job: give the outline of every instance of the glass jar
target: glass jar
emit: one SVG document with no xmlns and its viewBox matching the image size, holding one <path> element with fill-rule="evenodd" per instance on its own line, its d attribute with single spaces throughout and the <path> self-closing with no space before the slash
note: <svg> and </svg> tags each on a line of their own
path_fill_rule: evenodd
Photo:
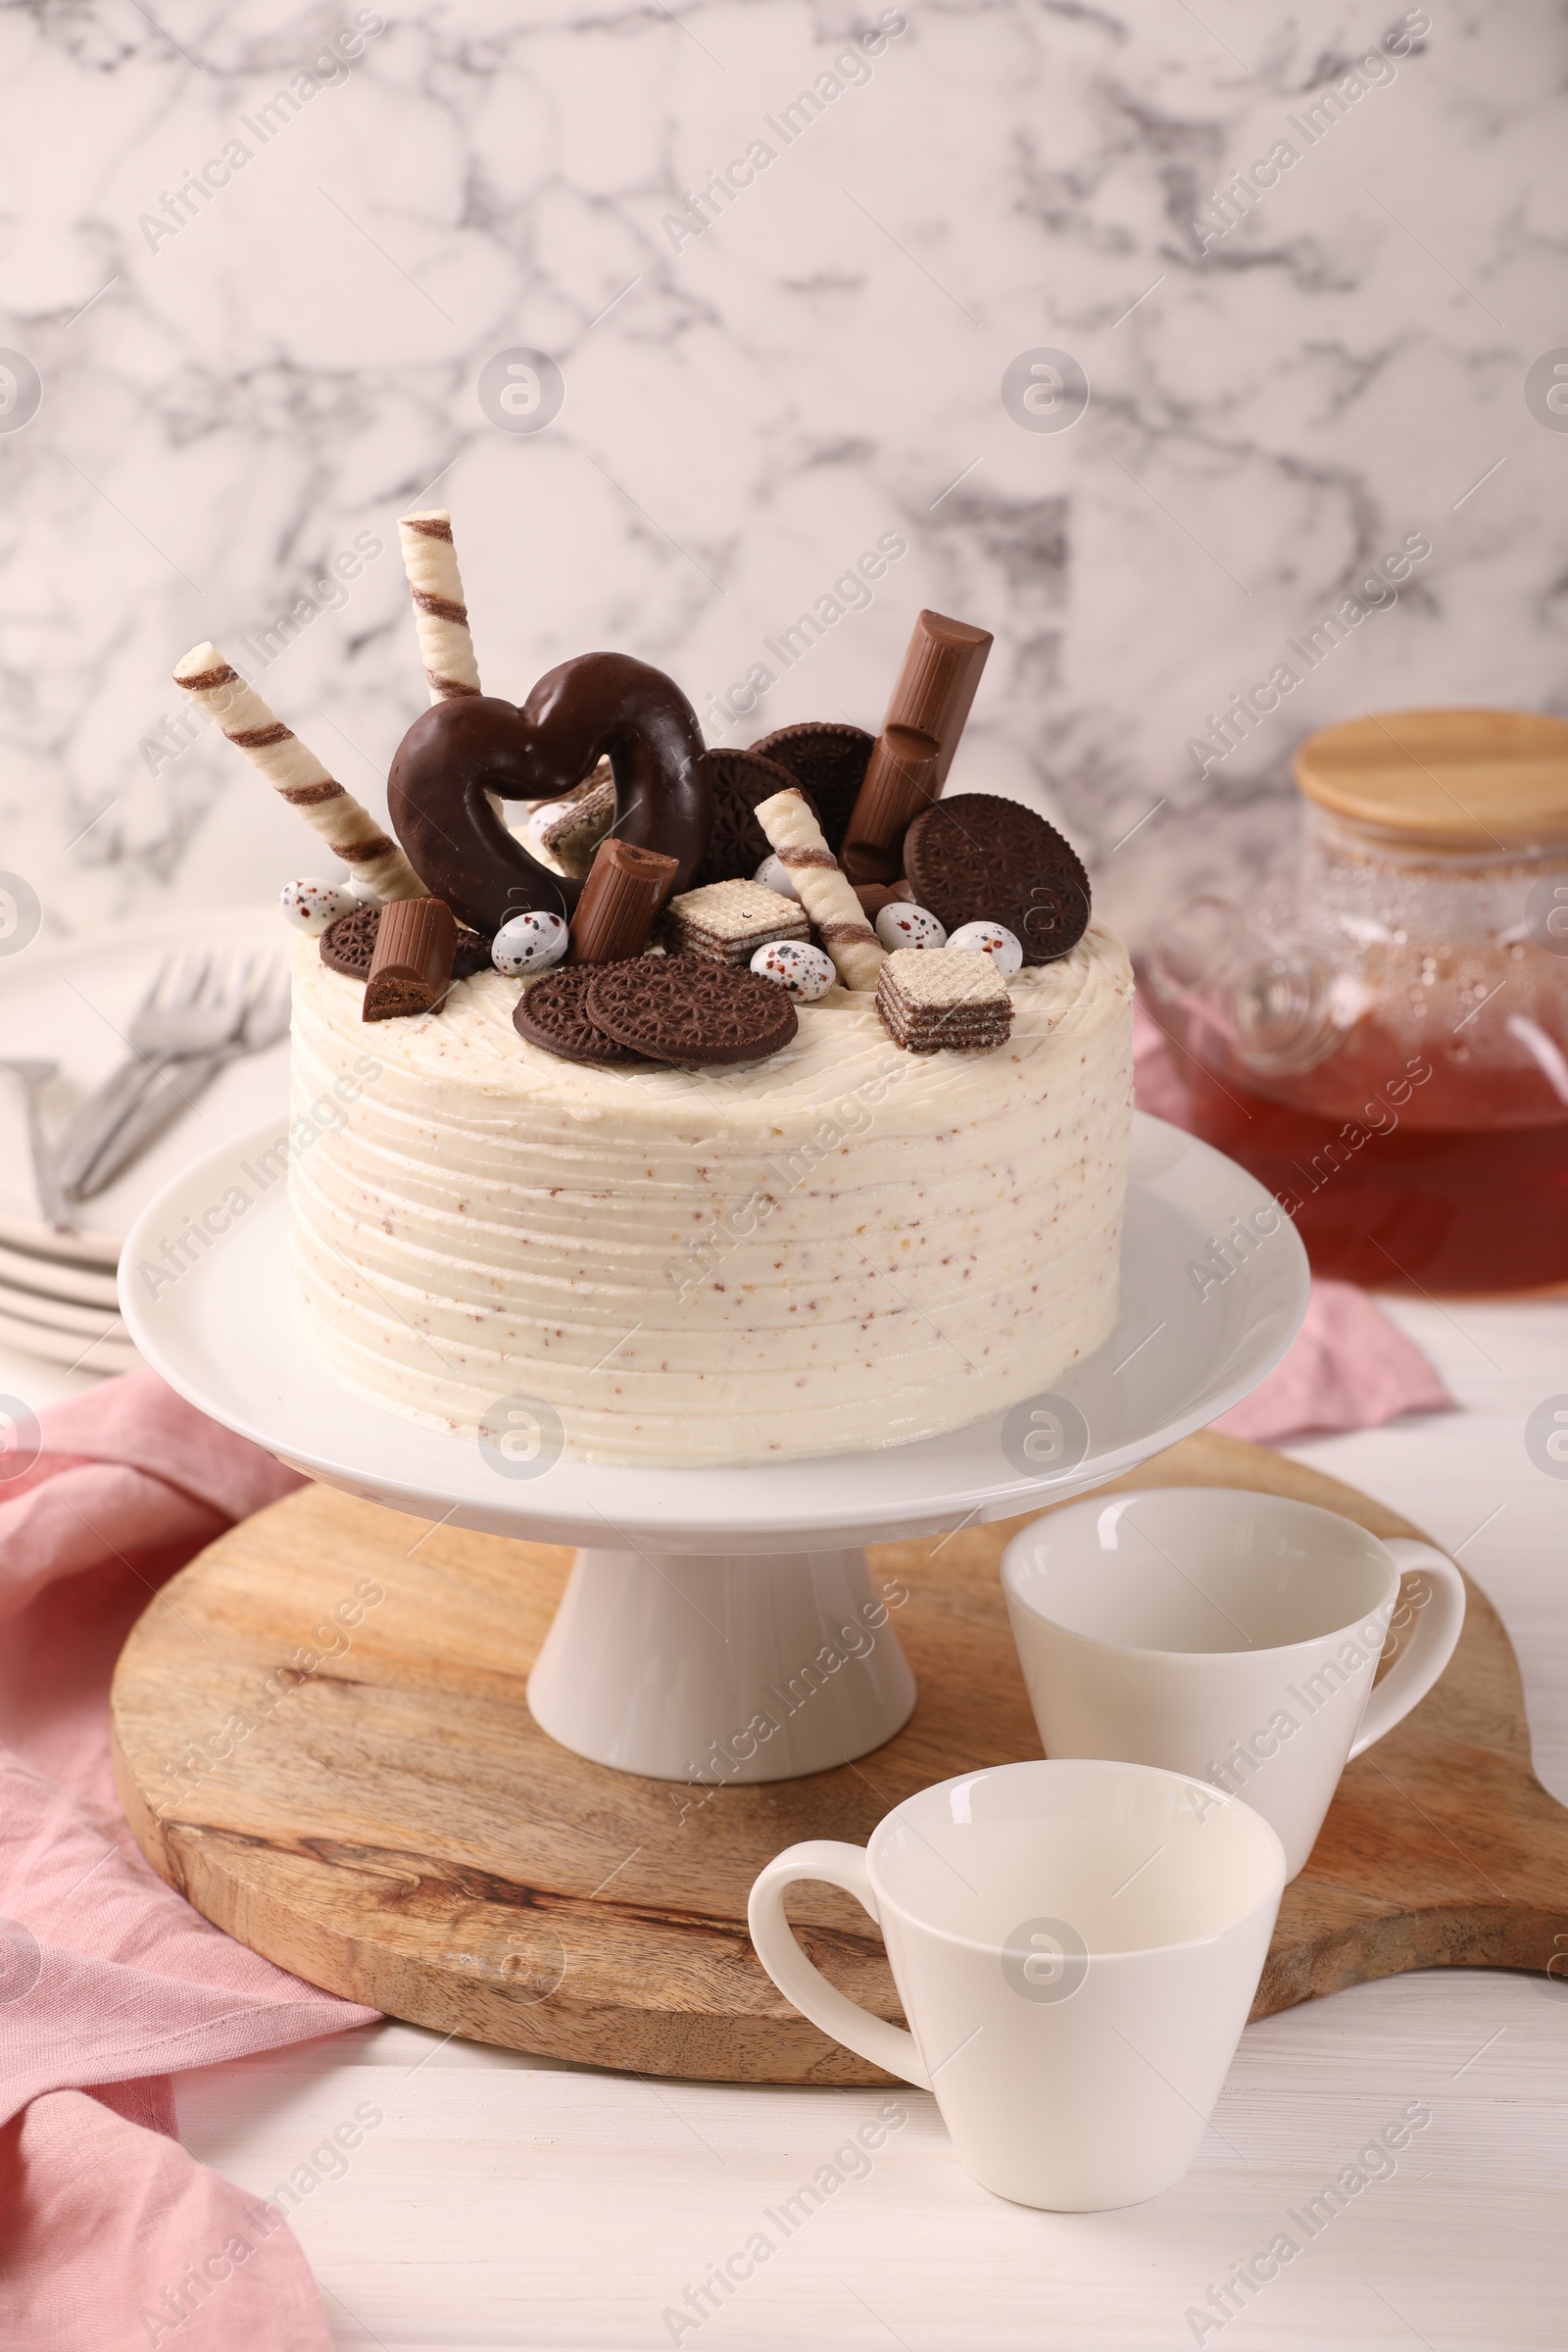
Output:
<svg viewBox="0 0 1568 2352">
<path fill-rule="evenodd" d="M 1519 1289 L 1568 1280 L 1568 722 L 1519 712 L 1439 710 L 1392 713 L 1322 731 L 1300 747 L 1295 772 L 1305 803 L 1293 870 L 1264 884 L 1249 909 L 1215 899 L 1190 901 L 1169 916 L 1153 943 L 1148 1002 L 1182 1046 L 1196 1130 L 1257 1175 L 1292 1213 L 1318 1271 L 1365 1284 L 1449 1294 Z"/>
</svg>

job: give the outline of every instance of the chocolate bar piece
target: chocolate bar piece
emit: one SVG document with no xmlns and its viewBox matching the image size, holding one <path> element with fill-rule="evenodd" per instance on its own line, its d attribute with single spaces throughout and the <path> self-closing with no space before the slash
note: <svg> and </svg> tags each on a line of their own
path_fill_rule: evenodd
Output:
<svg viewBox="0 0 1568 2352">
<path fill-rule="evenodd" d="M 672 897 L 665 909 L 662 926 L 662 943 L 673 953 L 690 953 L 736 964 L 749 964 L 755 950 L 775 940 L 808 940 L 810 920 L 801 903 L 750 880 L 727 880 Z"/>
<path fill-rule="evenodd" d="M 851 816 L 841 859 L 853 882 L 890 882 L 900 872 L 899 848 L 911 817 L 939 797 L 953 761 L 993 640 L 991 634 L 927 610 L 918 615 L 902 671 Z"/>
<path fill-rule="evenodd" d="M 856 895 L 868 920 L 873 924 L 884 906 L 891 904 L 913 903 L 913 888 L 903 878 L 892 884 L 868 883 L 855 885 Z"/>
<path fill-rule="evenodd" d="M 451 908 L 438 898 L 422 897 L 391 901 L 380 909 L 366 987 L 362 1018 L 369 1022 L 439 1010 L 451 984 L 459 931 Z"/>
<path fill-rule="evenodd" d="M 679 871 L 678 858 L 635 846 L 613 835 L 601 842 L 572 917 L 568 964 L 615 962 L 639 956 L 648 941 L 660 909 Z"/>
<path fill-rule="evenodd" d="M 1008 991 L 990 956 L 980 951 L 900 949 L 887 957 L 877 976 L 876 1001 L 881 1021 L 896 1045 L 911 1053 L 928 1054 L 944 1050 L 989 1051 L 1001 1046 L 1011 1032 L 1012 1006 Z"/>
<path fill-rule="evenodd" d="M 938 797 L 941 746 L 935 737 L 904 725 L 885 726 L 874 747 L 846 837 L 842 860 L 854 883 L 894 880 L 901 870 L 903 837 L 912 816 Z"/>
</svg>

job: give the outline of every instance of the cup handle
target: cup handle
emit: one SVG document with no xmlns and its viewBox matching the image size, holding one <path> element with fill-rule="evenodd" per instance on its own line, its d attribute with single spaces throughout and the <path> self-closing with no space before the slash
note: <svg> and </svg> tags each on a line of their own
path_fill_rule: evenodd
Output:
<svg viewBox="0 0 1568 2352">
<path fill-rule="evenodd" d="M 876 2016 L 836 1989 L 805 1956 L 784 1913 L 783 1894 L 796 1882 L 814 1880 L 836 1886 L 856 1898 L 874 1922 L 878 1921 L 865 1850 L 841 1841 L 815 1840 L 796 1844 L 775 1857 L 756 1879 L 749 1900 L 749 1929 L 760 1961 L 779 1991 L 799 2011 L 831 2037 L 886 2072 L 929 2091 L 931 2083 L 911 2034 Z"/>
<path fill-rule="evenodd" d="M 1370 1696 L 1358 1736 L 1349 1752 L 1352 1760 L 1393 1730 L 1427 1693 L 1446 1669 L 1455 1649 L 1465 1617 L 1465 1593 L 1462 1573 L 1448 1557 L 1427 1544 L 1410 1540 L 1387 1538 L 1382 1541 L 1402 1575 L 1418 1569 L 1433 1579 L 1432 1597 L 1410 1642 Z"/>
</svg>

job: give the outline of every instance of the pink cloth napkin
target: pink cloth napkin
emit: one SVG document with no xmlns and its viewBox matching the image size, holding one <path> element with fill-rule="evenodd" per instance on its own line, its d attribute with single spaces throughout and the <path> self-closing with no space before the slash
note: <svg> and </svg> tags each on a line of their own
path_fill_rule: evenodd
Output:
<svg viewBox="0 0 1568 2352">
<path fill-rule="evenodd" d="M 107 1698 L 115 1658 L 150 1595 L 221 1530 L 302 1483 L 262 1452 L 190 1409 L 151 1373 L 138 1373 L 55 1407 L 43 1417 L 43 1452 L 30 1470 L 17 1449 L 0 1458 L 0 2342 L 37 2352 L 121 2352 L 167 2344 L 197 2352 L 329 2352 L 330 2338 L 306 2259 L 277 2208 L 248 2195 L 186 2155 L 176 2139 L 171 2074 L 370 2023 L 376 2013 L 310 1988 L 220 1934 L 159 1880 L 137 1851 L 113 1789 Z"/>
<path fill-rule="evenodd" d="M 1303 1327 L 1281 1364 L 1250 1396 L 1212 1424 L 1217 1430 L 1257 1443 L 1377 1426 L 1407 1412 L 1453 1408 L 1454 1401 L 1425 1355 L 1364 1292 L 1352 1284 L 1315 1277 Z M 1134 1038 L 1135 1093 L 1138 1108 L 1184 1128 L 1192 1127 L 1189 1093 L 1171 1046 L 1140 1004 L 1136 1007 Z"/>
</svg>

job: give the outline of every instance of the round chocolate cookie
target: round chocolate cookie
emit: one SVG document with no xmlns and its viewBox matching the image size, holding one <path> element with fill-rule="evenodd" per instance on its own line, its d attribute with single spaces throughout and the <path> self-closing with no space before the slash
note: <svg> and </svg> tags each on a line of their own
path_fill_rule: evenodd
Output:
<svg viewBox="0 0 1568 2352">
<path fill-rule="evenodd" d="M 519 1037 L 564 1059 L 609 1066 L 631 1066 L 644 1057 L 615 1041 L 592 1020 L 585 1005 L 590 985 L 603 973 L 622 966 L 580 964 L 552 970 L 524 988 L 514 1010 L 514 1025 Z"/>
<path fill-rule="evenodd" d="M 381 911 L 379 905 L 364 905 L 349 913 L 340 915 L 327 925 L 319 940 L 320 958 L 329 970 L 363 982 L 368 976 Z"/>
<path fill-rule="evenodd" d="M 852 724 L 833 722 L 804 722 L 781 729 L 752 747 L 752 753 L 784 767 L 811 800 L 824 835 L 835 856 L 839 855 L 874 744 L 874 736 Z"/>
<path fill-rule="evenodd" d="M 368 904 L 335 919 L 320 936 L 319 957 L 330 970 L 363 981 L 368 977 L 381 911 L 380 905 Z M 452 978 L 462 981 L 491 967 L 490 944 L 474 932 L 459 927 Z"/>
<path fill-rule="evenodd" d="M 748 970 L 694 954 L 645 957 L 594 968 L 587 1009 L 592 1022 L 628 1049 L 659 1061 L 694 1066 L 744 1062 L 763 1058 L 790 1043 L 799 1029 L 794 1004 L 785 990 Z"/>
<path fill-rule="evenodd" d="M 771 847 L 754 813 L 756 806 L 779 793 L 796 787 L 798 781 L 791 771 L 750 751 L 719 749 L 708 753 L 713 788 L 713 818 L 708 846 L 691 887 L 695 888 L 721 881 L 753 878 Z"/>
<path fill-rule="evenodd" d="M 1083 937 L 1091 912 L 1090 885 L 1084 867 L 1068 842 L 1041 816 L 1018 804 L 988 794 L 968 794 L 939 801 L 920 811 L 909 824 L 904 845 L 905 871 L 917 905 L 934 913 L 950 933 L 973 920 L 1002 923 L 1019 938 L 1025 965 L 1039 965 L 1065 956 Z"/>
</svg>

